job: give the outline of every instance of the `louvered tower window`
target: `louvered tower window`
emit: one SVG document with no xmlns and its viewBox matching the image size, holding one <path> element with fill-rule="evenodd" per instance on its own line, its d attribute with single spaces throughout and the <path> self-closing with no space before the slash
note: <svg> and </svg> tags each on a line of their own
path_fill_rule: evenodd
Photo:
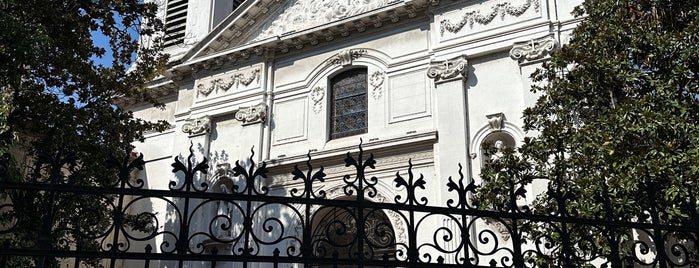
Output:
<svg viewBox="0 0 699 268">
<path fill-rule="evenodd" d="M 165 24 L 165 30 L 164 45 L 167 47 L 183 43 L 185 38 L 186 30 L 186 20 L 187 16 L 188 0 L 168 0 L 167 2 Z"/>
<path fill-rule="evenodd" d="M 353 69 L 337 75 L 331 79 L 331 114 L 330 139 L 334 139 L 363 133 L 367 133 L 367 69 Z"/>
</svg>

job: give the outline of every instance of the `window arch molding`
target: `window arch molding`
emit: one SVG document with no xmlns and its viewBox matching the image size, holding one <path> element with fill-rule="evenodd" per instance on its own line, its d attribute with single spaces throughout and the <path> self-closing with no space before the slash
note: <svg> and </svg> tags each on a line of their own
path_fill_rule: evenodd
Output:
<svg viewBox="0 0 699 268">
<path fill-rule="evenodd" d="M 352 59 L 350 64 L 343 64 L 337 58 L 344 52 L 339 52 L 328 57 L 317 65 L 308 75 L 305 79 L 309 97 L 309 113 L 312 119 L 325 126 L 318 125 L 318 127 L 326 129 L 323 133 L 316 133 L 325 137 L 325 142 L 332 141 L 330 128 L 331 88 L 331 79 L 345 72 L 357 69 L 365 69 L 367 73 L 367 97 L 368 111 L 375 109 L 383 109 L 383 107 L 377 107 L 383 103 L 380 97 L 384 91 L 386 75 L 391 58 L 382 52 L 374 49 L 364 48 L 355 48 L 342 51 L 359 52 Z M 367 133 L 371 133 L 372 125 L 379 124 L 375 122 L 380 118 L 373 118 L 369 115 L 367 126 Z M 373 86 L 370 80 L 372 75 L 378 76 L 382 79 L 378 86 Z"/>
<path fill-rule="evenodd" d="M 486 124 L 477 131 L 475 133 L 469 147 L 471 156 L 472 166 L 477 167 L 474 171 L 473 175 L 479 178 L 480 170 L 485 162 L 484 161 L 481 146 L 488 141 L 494 142 L 498 139 L 508 139 L 507 136 L 511 139 L 505 146 L 512 146 L 516 147 L 520 145 L 524 139 L 524 134 L 518 126 L 507 121 L 503 121 L 501 129 L 498 130 L 492 129 L 490 125 Z"/>
</svg>

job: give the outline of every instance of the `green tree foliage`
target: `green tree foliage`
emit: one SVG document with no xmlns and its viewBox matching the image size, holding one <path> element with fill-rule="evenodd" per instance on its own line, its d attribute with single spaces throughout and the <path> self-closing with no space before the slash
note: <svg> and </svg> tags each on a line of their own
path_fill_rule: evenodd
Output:
<svg viewBox="0 0 699 268">
<path fill-rule="evenodd" d="M 570 43 L 563 46 L 533 77 L 540 85 L 532 89 L 541 95 L 535 106 L 524 111 L 525 129 L 536 137 L 527 139 L 520 148 L 485 169 L 482 175 L 485 182 L 480 194 L 491 208 L 510 211 L 521 205 L 500 189 L 509 189 L 517 195 L 530 195 L 523 186 L 538 180 L 547 181 L 548 193 L 539 195 L 529 208 L 533 213 L 552 214 L 615 221 L 631 221 L 699 227 L 698 204 L 696 198 L 699 192 L 699 2 L 663 0 L 588 0 L 574 12 L 586 18 L 574 31 Z M 610 253 L 616 244 L 620 246 L 622 257 L 630 254 L 627 246 L 631 231 L 627 229 L 576 230 L 574 225 L 569 225 L 573 242 L 587 237 L 590 244 L 604 245 L 597 254 L 580 242 L 572 246 L 579 256 Z M 530 234 L 550 232 L 552 240 L 560 238 L 560 229 L 529 227 Z M 669 234 L 677 239 L 683 239 L 682 235 Z"/>
<path fill-rule="evenodd" d="M 0 128 L 5 137 L 14 136 L 13 140 L 3 139 L 5 152 L 10 146 L 17 164 L 13 166 L 19 173 L 8 172 L 14 168 L 6 168 L 0 175 L 0 180 L 85 185 L 108 187 L 116 185 L 114 168 L 106 164 L 115 157 L 123 157 L 132 142 L 143 138 L 143 132 L 165 129 L 167 122 L 147 122 L 133 118 L 132 113 L 113 105 L 116 98 L 130 98 L 159 105 L 144 86 L 158 75 L 168 59 L 161 52 L 159 36 L 163 24 L 156 17 L 157 6 L 137 0 L 112 1 L 54 0 L 2 0 L 0 4 L 0 87 L 3 103 L 0 107 Z M 77 244 L 83 247 L 95 247 L 100 246 L 88 238 L 81 241 L 69 232 L 57 232 L 45 242 L 45 230 L 60 230 L 65 227 L 76 228 L 89 235 L 105 231 L 109 211 L 105 203 L 109 201 L 87 196 L 76 196 L 57 207 L 58 196 L 41 192 L 3 193 L 0 200 L 11 200 L 14 209 L 32 217 L 13 218 L 20 221 L 13 232 L 0 237 L 4 242 L 27 247 L 59 248 Z M 103 34 L 109 40 L 106 47 L 93 43 L 93 34 Z M 103 57 L 114 58 L 109 65 L 96 64 L 96 60 Z"/>
</svg>

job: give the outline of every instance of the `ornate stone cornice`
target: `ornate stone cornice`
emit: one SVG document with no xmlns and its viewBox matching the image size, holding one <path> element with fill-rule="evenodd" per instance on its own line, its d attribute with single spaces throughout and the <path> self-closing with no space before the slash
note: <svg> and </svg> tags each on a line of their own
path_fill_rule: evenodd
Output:
<svg viewBox="0 0 699 268">
<path fill-rule="evenodd" d="M 328 60 L 328 65 L 335 65 L 346 66 L 351 65 L 353 61 L 367 53 L 367 51 L 363 49 L 347 49 L 339 52 Z"/>
<path fill-rule="evenodd" d="M 515 17 L 519 17 L 532 7 L 534 7 L 535 11 L 539 13 L 540 5 L 539 0 L 526 0 L 526 2 L 520 5 L 516 5 L 509 2 L 505 2 L 499 3 L 491 7 L 490 11 L 483 11 L 479 10 L 467 12 L 463 14 L 460 20 L 455 23 L 450 20 L 445 19 L 440 22 L 441 27 L 440 31 L 443 36 L 445 32 L 457 33 L 463 29 L 467 25 L 472 28 L 475 23 L 486 25 L 490 23 L 499 15 L 502 20 L 507 15 Z"/>
<path fill-rule="evenodd" d="M 538 38 L 527 41 L 519 42 L 515 43 L 509 53 L 512 58 L 520 62 L 527 60 L 529 61 L 543 58 L 552 53 L 556 49 L 558 45 L 556 39 L 551 35 Z"/>
<path fill-rule="evenodd" d="M 261 103 L 255 106 L 245 107 L 241 107 L 235 115 L 236 120 L 243 122 L 244 125 L 258 123 L 263 122 L 266 117 L 267 113 L 267 107 L 265 103 Z"/>
<path fill-rule="evenodd" d="M 192 136 L 196 135 L 200 135 L 208 133 L 211 127 L 211 119 L 208 117 L 201 117 L 203 118 L 193 119 L 187 120 L 182 126 L 182 131 Z"/>
<path fill-rule="evenodd" d="M 466 67 L 468 64 L 465 54 L 457 57 L 443 61 L 436 61 L 432 63 L 428 70 L 427 76 L 435 80 L 435 82 L 451 79 L 457 78 L 461 78 L 465 79 L 467 76 L 467 71 Z"/>
</svg>

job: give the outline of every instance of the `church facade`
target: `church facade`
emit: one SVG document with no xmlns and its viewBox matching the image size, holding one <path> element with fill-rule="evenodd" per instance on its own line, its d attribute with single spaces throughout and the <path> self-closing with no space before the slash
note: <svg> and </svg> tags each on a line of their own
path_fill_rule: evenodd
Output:
<svg viewBox="0 0 699 268">
<path fill-rule="evenodd" d="M 342 178 L 347 172 L 343 159 L 348 151 L 356 152 L 360 143 L 364 151 L 373 153 L 377 165 L 370 175 L 377 178 L 375 201 L 390 200 L 397 194 L 393 179 L 396 172 L 405 173 L 410 159 L 413 172 L 425 175 L 427 189 L 441 189 L 422 193 L 431 202 L 442 204 L 456 196 L 445 187 L 448 177 L 462 176 L 479 183 L 480 168 L 498 156 L 485 154 L 482 146 L 515 147 L 529 134 L 522 130 L 522 111 L 535 103 L 538 96 L 530 91 L 533 82 L 530 76 L 560 45 L 566 43 L 579 19 L 569 14 L 582 1 L 537 0 L 291 0 L 205 1 L 170 0 L 162 2 L 162 14 L 167 26 L 166 41 L 172 62 L 165 75 L 149 85 L 165 104 L 164 110 L 125 100 L 119 105 L 133 111 L 136 117 L 151 120 L 167 120 L 174 127 L 164 132 L 149 134 L 144 143 L 134 144 L 146 161 L 146 169 L 139 174 L 150 189 L 169 189 L 172 158 L 186 158 L 192 152 L 197 160 L 208 159 L 209 173 L 197 179 L 211 184 L 210 191 L 228 193 L 237 182 L 230 172 L 238 159 L 244 164 L 265 162 L 270 176 L 264 181 L 270 191 L 281 193 L 298 184 L 290 173 L 296 165 L 304 166 L 310 154 L 314 162 L 324 166 L 325 180 L 321 187 L 330 199 L 343 199 Z M 211 209 L 212 218 L 230 210 L 224 203 Z M 168 211 L 167 203 L 148 204 L 152 211 Z M 235 228 L 217 231 L 220 236 L 230 236 Z M 168 213 L 160 213 L 161 223 L 168 222 Z M 400 227 L 393 226 L 398 241 Z M 157 228 L 168 229 L 166 223 Z"/>
</svg>

